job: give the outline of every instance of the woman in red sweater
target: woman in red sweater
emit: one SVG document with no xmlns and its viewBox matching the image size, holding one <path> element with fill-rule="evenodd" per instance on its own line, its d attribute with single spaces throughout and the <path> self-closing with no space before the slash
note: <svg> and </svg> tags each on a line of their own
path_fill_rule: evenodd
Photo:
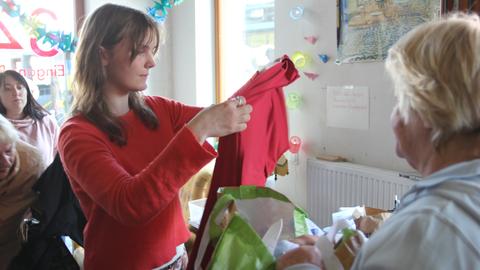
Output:
<svg viewBox="0 0 480 270">
<path fill-rule="evenodd" d="M 205 140 L 209 136 L 222 136 L 244 130 L 250 117 L 251 105 L 245 105 L 244 99 L 231 100 L 204 109 L 188 106 L 165 98 L 144 96 L 139 92 L 145 89 L 149 70 L 155 66 L 154 58 L 159 44 L 159 33 L 155 22 L 142 12 L 127 7 L 110 4 L 106 4 L 95 11 L 85 22 L 82 29 L 76 59 L 76 65 L 74 99 L 72 111 L 73 117 L 64 124 L 60 134 L 58 148 L 67 174 L 88 221 L 84 232 L 85 256 L 84 269 L 167 269 L 181 257 L 185 257 L 182 245 L 190 237 L 183 220 L 178 194 L 179 190 L 188 179 L 217 155 Z"/>
</svg>

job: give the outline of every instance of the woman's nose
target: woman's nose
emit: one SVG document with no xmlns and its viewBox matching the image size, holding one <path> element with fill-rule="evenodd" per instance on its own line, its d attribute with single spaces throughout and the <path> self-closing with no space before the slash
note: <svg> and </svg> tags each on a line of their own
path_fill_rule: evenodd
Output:
<svg viewBox="0 0 480 270">
<path fill-rule="evenodd" d="M 152 68 L 156 65 L 155 58 L 154 54 L 150 53 L 148 53 L 147 60 L 146 64 L 147 68 Z"/>
<path fill-rule="evenodd" d="M 11 165 L 11 160 L 9 155 L 4 154 L 0 154 L 0 167 L 4 168 L 12 166 Z"/>
<path fill-rule="evenodd" d="M 24 88 L 22 87 L 16 87 L 14 92 L 15 96 L 18 96 L 22 94 L 24 90 Z"/>
</svg>

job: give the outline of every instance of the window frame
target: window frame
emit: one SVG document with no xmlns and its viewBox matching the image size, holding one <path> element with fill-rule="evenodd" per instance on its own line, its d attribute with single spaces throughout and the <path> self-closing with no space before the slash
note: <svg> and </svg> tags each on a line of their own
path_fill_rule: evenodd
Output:
<svg viewBox="0 0 480 270">
<path fill-rule="evenodd" d="M 223 62 L 221 61 L 222 49 L 220 38 L 219 36 L 221 32 L 221 25 L 222 25 L 220 13 L 221 7 L 221 0 L 214 0 L 214 22 L 215 40 L 214 44 L 215 48 L 215 54 L 214 52 L 215 60 L 215 103 L 219 103 L 224 100 L 223 93 L 224 95 L 223 89 L 222 80 L 223 72 L 222 74 L 223 66 Z"/>
</svg>

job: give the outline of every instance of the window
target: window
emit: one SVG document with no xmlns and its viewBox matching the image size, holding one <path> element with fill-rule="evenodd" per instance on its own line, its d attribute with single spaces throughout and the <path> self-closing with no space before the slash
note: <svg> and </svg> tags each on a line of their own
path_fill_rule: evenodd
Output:
<svg viewBox="0 0 480 270">
<path fill-rule="evenodd" d="M 229 97 L 243 85 L 255 72 L 274 60 L 274 23 L 275 15 L 274 0 L 238 0 L 234 1 L 226 0 L 216 0 L 216 14 L 217 35 L 216 39 L 217 51 L 217 64 L 216 68 L 217 88 L 217 102 L 223 101 Z"/>
<path fill-rule="evenodd" d="M 77 12 L 81 2 L 73 0 L 69 1 L 61 0 L 39 1 L 18 0 L 14 1 L 8 0 L 2 3 L 3 10 L 0 14 L 0 72 L 9 69 L 14 69 L 26 77 L 33 94 L 37 101 L 56 117 L 59 123 L 63 122 L 69 110 L 71 99 L 72 63 L 75 45 L 73 41 L 76 36 L 75 31 L 75 6 L 77 2 Z"/>
</svg>

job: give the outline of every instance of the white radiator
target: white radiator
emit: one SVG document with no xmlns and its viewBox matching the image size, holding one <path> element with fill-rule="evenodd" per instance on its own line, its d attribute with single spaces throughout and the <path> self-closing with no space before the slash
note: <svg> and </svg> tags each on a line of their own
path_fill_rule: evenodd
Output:
<svg viewBox="0 0 480 270">
<path fill-rule="evenodd" d="M 386 209 L 392 209 L 394 205 L 395 194 L 400 199 L 402 195 L 408 191 L 415 181 L 399 176 L 398 172 L 391 171 L 365 166 L 344 162 L 337 162 L 321 161 L 314 159 L 307 160 L 307 210 L 311 219 L 321 227 L 330 226 L 332 222 L 331 213 L 338 211 L 338 207 L 363 205 L 371 207 Z"/>
</svg>

